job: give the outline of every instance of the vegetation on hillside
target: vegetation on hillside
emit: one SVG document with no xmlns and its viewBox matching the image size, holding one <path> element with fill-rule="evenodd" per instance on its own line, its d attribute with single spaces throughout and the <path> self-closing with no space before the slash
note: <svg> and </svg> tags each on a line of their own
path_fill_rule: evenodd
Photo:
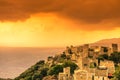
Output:
<svg viewBox="0 0 120 80">
<path fill-rule="evenodd" d="M 0 80 L 11 80 L 13 79 L 8 79 L 10 78 L 6 79 L 0 78 Z"/>
<path fill-rule="evenodd" d="M 42 80 L 43 77 L 47 75 L 48 68 L 44 65 L 46 63 L 44 61 L 40 61 L 33 66 L 21 74 L 19 77 L 15 78 L 15 80 Z"/>
<path fill-rule="evenodd" d="M 67 58 L 64 53 L 59 56 L 54 57 L 54 60 L 58 62 L 55 64 L 55 63 L 50 66 L 42 60 L 43 61 L 40 61 L 30 68 L 21 74 L 19 77 L 15 78 L 15 80 L 42 80 L 44 77 L 49 76 L 56 76 L 61 72 L 63 72 L 63 68 L 68 67 L 69 67 L 72 69 L 70 70 L 71 74 L 73 74 L 75 69 L 78 67 L 76 64 L 67 59 Z M 56 64 L 58 63 L 63 63 L 61 64 Z"/>
<path fill-rule="evenodd" d="M 70 60 L 70 57 L 65 55 L 65 53 L 62 54 L 58 56 L 53 57 L 54 62 L 51 66 L 47 63 L 44 63 L 46 62 L 42 60 L 38 62 L 33 66 L 24 72 L 19 76 L 16 78 L 14 79 L 17 80 L 43 80 L 43 77 L 45 80 L 49 78 L 51 77 L 49 76 L 56 78 L 57 78 L 58 74 L 61 72 L 63 72 L 63 68 L 68 67 L 70 67 L 71 76 L 73 74 L 75 69 L 77 69 L 78 66 L 73 62 Z M 114 62 L 116 67 L 116 73 L 115 71 L 113 80 L 118 80 L 116 79 L 120 80 L 120 65 L 119 67 L 120 59 L 120 52 L 115 52 L 117 53 L 113 53 L 109 56 L 106 54 L 100 55 L 97 59 L 99 60 L 97 61 L 104 60 L 110 60 Z M 97 67 L 96 66 L 96 65 L 95 63 L 91 63 L 90 67 L 93 68 Z M 51 58 L 52 58 L 52 57 L 48 57 Z"/>
</svg>

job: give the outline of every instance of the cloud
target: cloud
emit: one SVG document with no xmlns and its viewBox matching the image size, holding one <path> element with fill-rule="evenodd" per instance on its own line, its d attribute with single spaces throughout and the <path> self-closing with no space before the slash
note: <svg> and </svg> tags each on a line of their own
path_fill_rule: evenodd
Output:
<svg viewBox="0 0 120 80">
<path fill-rule="evenodd" d="M 119 21 L 120 17 L 120 0 L 28 0 L 0 0 L 0 21 L 4 21 L 8 20 L 10 21 L 25 20 L 29 18 L 30 16 L 31 15 L 37 13 L 55 13 L 62 17 L 69 18 L 73 20 L 81 21 L 87 23 L 99 23 L 106 20 L 110 20 L 114 22 L 117 21 Z"/>
</svg>

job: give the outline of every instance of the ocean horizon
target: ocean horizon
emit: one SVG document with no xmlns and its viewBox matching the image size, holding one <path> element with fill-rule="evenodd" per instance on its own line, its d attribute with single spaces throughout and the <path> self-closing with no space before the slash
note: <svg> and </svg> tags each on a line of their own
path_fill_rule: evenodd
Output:
<svg viewBox="0 0 120 80">
<path fill-rule="evenodd" d="M 46 60 L 48 56 L 54 56 L 56 54 L 62 53 L 65 48 L 60 47 L 59 49 L 59 47 L 55 48 L 49 48 L 51 47 L 46 48 L 32 47 L 0 47 L 0 78 L 12 78 L 12 79 L 18 76 L 27 69 L 33 65 L 37 62 L 41 60 Z"/>
</svg>

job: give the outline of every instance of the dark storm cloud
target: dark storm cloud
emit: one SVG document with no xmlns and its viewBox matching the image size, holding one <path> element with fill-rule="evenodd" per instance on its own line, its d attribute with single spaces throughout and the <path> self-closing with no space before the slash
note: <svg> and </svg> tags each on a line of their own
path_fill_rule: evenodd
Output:
<svg viewBox="0 0 120 80">
<path fill-rule="evenodd" d="M 38 13 L 56 13 L 60 15 L 61 16 L 68 18 L 82 21 L 92 23 L 98 23 L 104 20 L 108 19 L 116 20 L 120 19 L 120 1 L 118 0 L 0 0 L 0 21 L 4 21 L 8 20 L 13 21 L 20 20 L 24 20 L 30 17 L 31 14 Z"/>
</svg>

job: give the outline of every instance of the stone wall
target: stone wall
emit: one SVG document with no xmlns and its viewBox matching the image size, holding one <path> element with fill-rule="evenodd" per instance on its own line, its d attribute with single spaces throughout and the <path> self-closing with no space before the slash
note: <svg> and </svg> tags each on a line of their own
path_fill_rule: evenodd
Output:
<svg viewBox="0 0 120 80">
<path fill-rule="evenodd" d="M 63 73 L 59 73 L 58 80 L 71 80 L 70 75 L 70 67 L 67 67 L 63 69 Z"/>
<path fill-rule="evenodd" d="M 112 52 L 118 52 L 118 45 L 116 44 L 112 44 Z"/>
<path fill-rule="evenodd" d="M 85 70 L 76 70 L 74 73 L 74 80 L 88 80 L 88 72 Z"/>
</svg>

